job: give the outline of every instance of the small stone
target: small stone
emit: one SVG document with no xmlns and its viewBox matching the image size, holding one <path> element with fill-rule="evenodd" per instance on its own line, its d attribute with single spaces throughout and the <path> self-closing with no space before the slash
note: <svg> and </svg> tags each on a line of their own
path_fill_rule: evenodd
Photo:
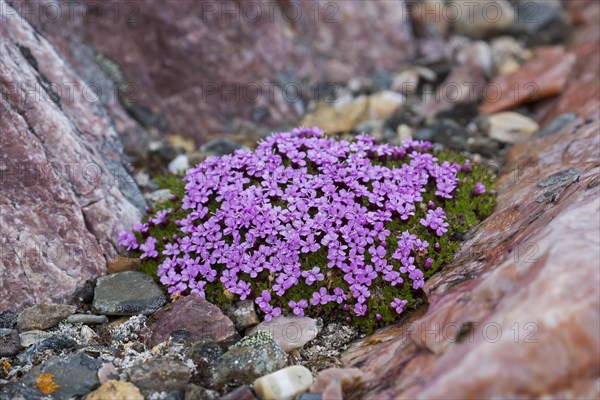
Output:
<svg viewBox="0 0 600 400">
<path fill-rule="evenodd" d="M 21 349 L 21 344 L 18 332 L 12 329 L 0 328 L 0 357 L 12 357 L 19 353 Z"/>
<path fill-rule="evenodd" d="M 146 200 L 151 207 L 156 207 L 157 204 L 165 202 L 167 200 L 169 200 L 173 193 L 168 189 L 160 189 L 149 193 L 145 193 L 144 196 Z"/>
<path fill-rule="evenodd" d="M 180 337 L 185 329 L 188 333 L 184 340 L 190 344 L 205 339 L 209 339 L 228 347 L 240 339 L 239 335 L 230 319 L 222 313 L 220 309 L 197 294 L 191 294 L 185 297 L 175 301 L 156 312 L 152 319 L 153 321 L 149 327 L 150 331 L 150 343 L 153 347 L 166 340 L 177 330 Z"/>
<path fill-rule="evenodd" d="M 472 137 L 467 140 L 467 150 L 472 153 L 476 153 L 489 158 L 493 157 L 497 155 L 500 147 L 498 142 L 487 137 Z"/>
<path fill-rule="evenodd" d="M 295 349 L 300 348 L 313 339 L 318 335 L 319 331 L 317 324 L 317 320 L 309 317 L 292 317 L 278 316 L 269 321 L 263 321 L 257 326 L 249 330 L 247 334 L 252 334 L 258 331 L 264 331 L 270 333 L 273 338 L 280 347 L 287 353 Z"/>
<path fill-rule="evenodd" d="M 0 313 L 0 329 L 12 329 L 16 326 L 17 322 L 17 314 L 9 310 Z"/>
<path fill-rule="evenodd" d="M 313 378 L 311 373 L 305 366 L 291 366 L 254 380 L 254 390 L 260 398 L 264 400 L 278 399 L 279 400 L 292 400 L 299 394 L 308 390 L 311 386 L 313 382 Z"/>
<path fill-rule="evenodd" d="M 412 94 L 416 94 L 420 78 L 419 73 L 414 69 L 408 69 L 396 75 L 396 76 L 392 82 L 391 89 L 397 92 L 407 95 Z"/>
<path fill-rule="evenodd" d="M 297 396 L 297 400 L 322 400 L 322 395 L 319 393 L 311 393 L 307 392 L 302 394 L 298 397 Z"/>
<path fill-rule="evenodd" d="M 515 143 L 523 141 L 536 134 L 539 130 L 539 125 L 532 119 L 514 112 L 502 112 L 489 116 L 489 137 L 502 143 Z"/>
<path fill-rule="evenodd" d="M 91 393 L 86 398 L 86 400 L 144 400 L 144 397 L 138 388 L 133 383 L 114 380 L 109 380 Z"/>
<path fill-rule="evenodd" d="M 180 148 L 189 153 L 195 151 L 195 145 L 193 139 L 189 137 L 185 137 L 176 133 L 175 135 L 171 135 L 167 137 L 167 140 L 170 145 L 176 148 Z"/>
<path fill-rule="evenodd" d="M 243 300 L 237 302 L 231 306 L 227 307 L 224 313 L 231 319 L 235 326 L 236 330 L 241 331 L 258 324 L 260 321 L 257 315 L 255 309 L 253 300 Z"/>
<path fill-rule="evenodd" d="M 22 346 L 26 348 L 32 345 L 42 341 L 52 336 L 52 333 L 39 330 L 33 330 L 31 331 L 24 332 L 20 334 L 20 341 Z"/>
<path fill-rule="evenodd" d="M 550 122 L 542 129 L 537 133 L 537 137 L 544 137 L 552 135 L 556 133 L 566 126 L 573 122 L 577 120 L 577 114 L 573 113 L 565 113 L 560 115 Z"/>
<path fill-rule="evenodd" d="M 383 133 L 385 124 L 385 121 L 381 120 L 369 120 L 362 122 L 353 129 L 360 134 L 366 134 L 373 137 L 377 140 L 379 140 L 383 137 Z"/>
<path fill-rule="evenodd" d="M 108 318 L 104 315 L 80 314 L 75 314 L 67 317 L 67 322 L 73 324 L 84 324 L 88 325 L 99 324 L 103 324 L 108 322 Z"/>
<path fill-rule="evenodd" d="M 40 354 L 48 350 L 58 353 L 63 350 L 73 348 L 77 346 L 77 342 L 72 338 L 63 334 L 56 334 L 31 345 L 27 350 L 18 355 L 19 361 L 23 363 L 30 362 Z"/>
<path fill-rule="evenodd" d="M 180 361 L 164 359 L 155 359 L 132 368 L 129 373 L 129 379 L 138 387 L 143 391 L 163 391 L 168 392 L 180 389 L 187 385 L 191 377 L 191 372 L 188 366 Z"/>
<path fill-rule="evenodd" d="M 214 365 L 224 352 L 221 346 L 209 339 L 204 339 L 192 345 L 186 354 L 186 358 L 191 359 L 196 366 L 196 373 L 194 376 L 194 381 L 201 383 L 209 382 L 211 376 L 210 372 L 210 368 Z"/>
<path fill-rule="evenodd" d="M 185 388 L 184 396 L 185 400 L 216 400 L 221 397 L 219 393 L 193 384 L 188 384 Z"/>
<path fill-rule="evenodd" d="M 47 304 L 37 304 L 22 311 L 17 318 L 17 324 L 20 331 L 43 330 L 53 327 L 76 311 L 76 307 L 71 305 Z"/>
<path fill-rule="evenodd" d="M 323 103 L 318 106 L 314 113 L 306 115 L 303 119 L 300 125 L 305 126 L 318 126 L 327 133 L 332 134 L 350 132 L 357 125 L 367 119 L 369 106 L 369 99 L 365 96 L 360 96 L 353 100 L 350 104 L 340 105 L 333 107 Z"/>
<path fill-rule="evenodd" d="M 99 368 L 98 373 L 98 378 L 100 383 L 103 384 L 107 382 L 112 379 L 119 379 L 119 374 L 117 370 L 113 364 L 109 362 L 105 363 Z"/>
<path fill-rule="evenodd" d="M 319 372 L 310 390 L 313 392 L 322 393 L 322 397 L 325 399 L 344 399 L 344 391 L 359 383 L 363 378 L 363 372 L 356 368 L 330 368 Z"/>
<path fill-rule="evenodd" d="M 151 277 L 141 272 L 131 271 L 126 271 L 105 276 L 98 279 L 95 291 L 93 306 L 101 313 L 107 315 L 137 315 L 139 314 L 148 315 L 153 313 L 161 307 L 166 301 L 165 296 L 161 289 L 154 281 Z"/>
<path fill-rule="evenodd" d="M 218 361 L 212 371 L 212 379 L 211 386 L 217 389 L 222 387 L 226 384 L 230 385 L 249 384 L 259 377 L 268 374 L 284 367 L 287 362 L 287 357 L 285 353 L 277 344 L 270 334 L 263 332 L 258 332 L 254 334 L 245 337 L 229 349 Z"/>
<path fill-rule="evenodd" d="M 442 144 L 450 149 L 459 150 L 465 149 L 468 135 L 464 128 L 454 121 L 449 119 L 437 119 L 429 128 L 423 129 L 416 132 L 414 138 L 417 140 L 429 140 L 433 142 Z"/>
<path fill-rule="evenodd" d="M 205 144 L 199 149 L 202 151 L 213 155 L 220 156 L 230 154 L 243 147 L 240 143 L 224 138 L 216 138 Z"/>
<path fill-rule="evenodd" d="M 190 167 L 188 157 L 186 154 L 181 154 L 177 156 L 171 161 L 170 161 L 167 168 L 170 173 L 175 174 L 186 172 Z"/>
<path fill-rule="evenodd" d="M 92 330 L 89 326 L 85 325 L 83 325 L 82 327 L 81 325 L 80 335 L 83 341 L 87 343 L 88 342 L 92 339 L 96 337 L 97 337 L 97 335 L 94 330 Z"/>
<path fill-rule="evenodd" d="M 75 292 L 72 297 L 72 303 L 77 304 L 80 308 L 85 308 L 84 305 L 88 305 L 92 303 L 93 299 L 96 282 L 95 279 L 89 279 L 85 281 L 83 286 L 77 290 Z"/>
<path fill-rule="evenodd" d="M 256 397 L 253 392 L 249 385 L 244 385 L 228 393 L 224 396 L 219 399 L 221 400 L 256 400 Z"/>
<path fill-rule="evenodd" d="M 511 4 L 505 0 L 480 0 L 475 2 L 467 0 L 453 0 L 455 6 L 448 8 L 448 12 L 455 13 L 446 17 L 453 22 L 455 31 L 460 34 L 475 39 L 482 39 L 503 33 L 508 31 L 515 19 L 515 13 Z"/>
<path fill-rule="evenodd" d="M 100 361 L 89 356 L 82 352 L 78 352 L 67 356 L 56 356 L 40 365 L 33 368 L 22 380 L 23 383 L 30 387 L 37 389 L 39 398 L 42 394 L 47 395 L 51 394 L 53 398 L 60 399 L 66 399 L 86 395 L 99 386 L 99 381 L 97 375 L 97 371 L 101 365 Z M 43 376 L 44 379 L 39 379 Z"/>
<path fill-rule="evenodd" d="M 400 143 L 405 140 L 409 140 L 412 139 L 413 133 L 413 129 L 407 125 L 406 124 L 402 124 L 397 127 L 396 134 L 397 132 L 397 137 Z"/>
<path fill-rule="evenodd" d="M 368 118 L 372 120 L 385 120 L 391 117 L 405 102 L 405 97 L 401 94 L 390 90 L 376 93 L 369 97 L 369 105 Z"/>
</svg>

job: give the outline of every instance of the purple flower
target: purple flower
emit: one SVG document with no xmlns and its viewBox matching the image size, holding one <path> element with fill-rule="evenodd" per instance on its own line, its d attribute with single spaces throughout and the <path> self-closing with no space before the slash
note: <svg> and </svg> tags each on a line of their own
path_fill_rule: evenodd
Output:
<svg viewBox="0 0 600 400">
<path fill-rule="evenodd" d="M 132 231 L 124 231 L 119 234 L 118 240 L 118 244 L 121 246 L 126 247 L 128 251 L 134 250 L 139 248 L 139 245 L 135 236 Z"/>
<path fill-rule="evenodd" d="M 404 308 L 408 302 L 407 300 L 401 300 L 397 298 L 394 298 L 394 301 L 391 302 L 391 305 L 394 310 L 399 314 L 401 314 Z"/>
<path fill-rule="evenodd" d="M 158 257 L 158 253 L 155 248 L 156 240 L 156 239 L 150 236 L 151 237 L 148 237 L 145 243 L 140 246 L 140 251 L 141 249 L 142 253 L 140 256 L 141 259 L 147 258 L 156 258 Z"/>
<path fill-rule="evenodd" d="M 294 315 L 298 316 L 299 317 L 303 317 L 304 315 L 304 309 L 308 307 L 308 303 L 306 300 L 302 299 L 297 302 L 293 301 L 290 301 L 288 305 L 293 311 Z"/>
<path fill-rule="evenodd" d="M 324 280 L 325 278 L 324 274 L 321 273 L 319 267 L 315 267 L 311 269 L 313 270 L 307 271 L 302 271 L 301 276 L 305 278 L 306 278 L 305 281 L 307 285 L 311 285 L 315 282 Z"/>
<path fill-rule="evenodd" d="M 319 305 L 324 305 L 326 304 L 331 300 L 326 288 L 322 287 L 323 288 L 320 288 L 319 292 L 314 292 L 312 296 L 311 303 L 314 306 L 321 304 Z"/>
<path fill-rule="evenodd" d="M 486 188 L 485 187 L 481 182 L 477 182 L 475 185 L 474 189 L 472 190 L 472 194 L 475 196 L 477 196 L 485 193 L 486 192 Z"/>
<path fill-rule="evenodd" d="M 425 219 L 421 219 L 420 222 L 423 226 L 429 227 L 431 230 L 435 231 L 438 236 L 442 236 L 447 230 L 449 224 L 444 221 L 446 217 L 444 211 L 439 207 L 435 210 L 429 210 Z"/>
</svg>

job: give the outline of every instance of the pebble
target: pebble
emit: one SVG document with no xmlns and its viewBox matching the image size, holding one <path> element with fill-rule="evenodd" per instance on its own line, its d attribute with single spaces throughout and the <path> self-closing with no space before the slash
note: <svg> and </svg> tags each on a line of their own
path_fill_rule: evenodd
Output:
<svg viewBox="0 0 600 400">
<path fill-rule="evenodd" d="M 109 380 L 87 396 L 85 400 L 145 400 L 139 388 L 137 388 L 133 383 L 114 380 Z"/>
<path fill-rule="evenodd" d="M 186 386 L 191 378 L 191 369 L 181 361 L 165 359 L 155 359 L 132 368 L 129 372 L 129 379 L 138 387 L 143 391 L 163 391 L 168 392 L 180 389 Z"/>
<path fill-rule="evenodd" d="M 20 334 L 20 341 L 22 346 L 26 348 L 32 345 L 42 341 L 54 335 L 49 332 L 38 330 L 31 330 L 33 331 L 28 331 Z"/>
<path fill-rule="evenodd" d="M 231 320 L 222 313 L 220 309 L 197 294 L 192 294 L 170 303 L 154 314 L 152 323 L 149 327 L 150 331 L 150 343 L 153 347 L 168 339 L 175 334 L 188 343 L 193 343 L 205 339 L 210 339 L 226 347 L 238 341 L 240 337 Z"/>
<path fill-rule="evenodd" d="M 317 320 L 309 317 L 292 317 L 278 316 L 269 321 L 263 321 L 257 326 L 249 330 L 247 334 L 252 334 L 258 331 L 265 331 L 271 334 L 276 343 L 287 353 L 295 349 L 303 347 L 306 343 L 312 340 L 318 335 L 319 331 L 317 324 Z"/>
<path fill-rule="evenodd" d="M 491 158 L 497 155 L 500 148 L 499 143 L 491 138 L 485 137 L 472 137 L 467 140 L 467 150 L 472 153 L 476 153 L 484 156 L 488 158 Z"/>
<path fill-rule="evenodd" d="M 243 385 L 228 393 L 224 396 L 219 399 L 221 400 L 256 400 L 256 397 L 253 392 L 249 385 Z"/>
<path fill-rule="evenodd" d="M 232 385 L 247 384 L 252 383 L 255 379 L 285 367 L 287 363 L 287 356 L 283 350 L 279 347 L 271 335 L 265 332 L 259 332 L 245 337 L 229 349 L 218 361 L 214 366 L 212 372 L 212 379 L 211 386 L 217 389 L 222 387 L 226 384 Z"/>
<path fill-rule="evenodd" d="M 33 330 L 45 330 L 53 327 L 76 311 L 76 307 L 71 305 L 47 304 L 37 304 L 22 311 L 17 318 L 17 324 L 21 332 Z"/>
<path fill-rule="evenodd" d="M 170 161 L 167 168 L 169 172 L 173 174 L 177 174 L 183 172 L 185 172 L 190 168 L 188 156 L 185 154 L 181 154 L 177 156 L 171 161 Z"/>
<path fill-rule="evenodd" d="M 9 310 L 0 313 L 0 329 L 11 329 L 15 327 L 17 322 L 17 314 Z"/>
<path fill-rule="evenodd" d="M 21 349 L 21 344 L 18 332 L 12 329 L 0 328 L 0 357 L 12 357 L 19 353 Z"/>
<path fill-rule="evenodd" d="M 257 315 L 255 309 L 253 300 L 243 300 L 239 301 L 225 309 L 225 313 L 231 320 L 234 324 L 236 330 L 241 331 L 258 324 L 260 321 Z"/>
<path fill-rule="evenodd" d="M 77 304 L 81 308 L 85 308 L 93 302 L 94 291 L 96 283 L 95 279 L 89 279 L 85 281 L 84 285 L 75 292 L 72 297 L 72 303 Z"/>
<path fill-rule="evenodd" d="M 544 128 L 539 131 L 537 135 L 539 137 L 544 137 L 549 136 L 557 132 L 569 124 L 577 120 L 577 114 L 573 113 L 565 113 L 558 116 L 553 120 L 547 124 Z"/>
<path fill-rule="evenodd" d="M 344 390 L 354 386 L 364 378 L 364 374 L 360 369 L 354 368 L 329 368 L 319 372 L 315 380 L 310 389 L 313 392 L 322 393 L 322 397 L 326 399 L 344 399 Z"/>
<path fill-rule="evenodd" d="M 306 392 L 297 397 L 297 400 L 322 400 L 322 395 L 319 393 L 312 393 Z"/>
<path fill-rule="evenodd" d="M 188 351 L 187 350 L 186 358 L 191 359 L 196 366 L 196 372 L 194 376 L 194 380 L 199 383 L 208 383 L 211 377 L 210 369 L 212 365 L 214 365 L 224 352 L 221 346 L 209 339 L 204 339 L 192 345 Z"/>
<path fill-rule="evenodd" d="M 99 278 L 96 285 L 93 306 L 101 313 L 107 315 L 137 315 L 139 314 L 148 315 L 153 313 L 161 307 L 166 301 L 164 293 L 151 277 L 141 272 L 131 271 L 126 271 L 113 274 Z"/>
<path fill-rule="evenodd" d="M 169 200 L 173 193 L 168 189 L 159 189 L 146 194 L 145 192 L 144 197 L 151 207 L 156 207 L 157 204 L 165 202 L 167 200 Z"/>
<path fill-rule="evenodd" d="M 401 124 L 397 127 L 396 131 L 398 140 L 399 140 L 399 144 L 403 141 L 412 139 L 413 134 L 414 132 L 412 128 L 405 124 Z"/>
<path fill-rule="evenodd" d="M 313 382 L 313 378 L 311 373 L 305 366 L 291 366 L 259 378 L 254 381 L 254 387 L 255 391 L 260 398 L 264 400 L 292 400 L 298 395 L 308 390 L 311 386 Z"/>
<path fill-rule="evenodd" d="M 80 314 L 75 314 L 67 317 L 67 322 L 73 324 L 87 324 L 91 325 L 96 324 L 103 324 L 108 322 L 108 318 L 104 315 Z"/>
<path fill-rule="evenodd" d="M 40 354 L 48 350 L 50 350 L 57 353 L 63 350 L 76 347 L 78 344 L 74 339 L 64 334 L 56 334 L 31 345 L 28 349 L 17 356 L 18 360 L 22 363 L 31 362 Z"/>
<path fill-rule="evenodd" d="M 189 384 L 185 387 L 184 396 L 185 400 L 216 400 L 221 397 L 219 393 L 193 384 Z"/>
<path fill-rule="evenodd" d="M 243 147 L 240 143 L 224 138 L 217 138 L 212 140 L 201 146 L 200 150 L 203 152 L 209 153 L 213 155 L 220 156 L 230 154 Z"/>
<path fill-rule="evenodd" d="M 55 356 L 42 364 L 33 368 L 22 380 L 25 385 L 31 388 L 36 388 L 38 395 L 38 399 L 42 395 L 50 395 L 54 398 L 59 399 L 65 399 L 82 396 L 86 395 L 99 386 L 99 381 L 97 376 L 97 372 L 101 365 L 100 361 L 87 355 L 83 351 L 65 356 Z"/>
<path fill-rule="evenodd" d="M 488 134 L 490 138 L 502 143 L 515 143 L 523 141 L 539 132 L 539 125 L 532 119 L 523 115 L 513 112 L 502 112 L 489 116 L 489 129 Z"/>
<path fill-rule="evenodd" d="M 450 149 L 461 150 L 465 149 L 467 143 L 468 135 L 464 128 L 454 121 L 449 119 L 436 119 L 430 127 L 428 127 L 415 132 L 414 139 L 419 140 L 426 140 L 442 144 Z"/>
<path fill-rule="evenodd" d="M 137 258 L 117 257 L 109 262 L 107 269 L 107 275 L 113 274 L 118 272 L 133 271 L 140 271 L 141 260 Z"/>
<path fill-rule="evenodd" d="M 351 131 L 355 126 L 367 119 L 369 108 L 369 99 L 365 96 L 359 96 L 350 103 L 343 105 L 338 105 L 334 107 L 326 104 L 320 104 L 314 112 L 305 116 L 300 124 L 303 126 L 318 126 L 327 133 L 332 134 L 347 132 Z"/>
<path fill-rule="evenodd" d="M 454 0 L 455 7 L 448 8 L 449 12 L 455 11 L 457 15 L 451 15 L 447 17 L 454 25 L 455 31 L 460 34 L 475 39 L 482 39 L 507 32 L 512 25 L 515 18 L 515 14 L 512 6 L 507 0 L 481 0 L 477 1 L 461 0 Z"/>
<path fill-rule="evenodd" d="M 391 89 L 395 91 L 406 95 L 415 94 L 417 90 L 420 78 L 419 73 L 414 69 L 408 69 L 401 72 L 395 76 L 392 82 Z"/>
<path fill-rule="evenodd" d="M 366 134 L 372 136 L 378 140 L 382 138 L 385 124 L 385 121 L 381 120 L 367 120 L 357 125 L 354 129 L 357 132 L 361 134 Z"/>
<path fill-rule="evenodd" d="M 401 94 L 390 90 L 386 90 L 374 94 L 369 97 L 369 103 L 368 118 L 372 120 L 385 120 L 391 117 L 396 111 L 399 108 L 405 103 L 405 97 Z"/>
<path fill-rule="evenodd" d="M 107 382 L 112 379 L 119 379 L 119 374 L 117 370 L 114 365 L 110 362 L 106 363 L 105 363 L 99 368 L 98 373 L 99 383 L 103 384 Z"/>
</svg>

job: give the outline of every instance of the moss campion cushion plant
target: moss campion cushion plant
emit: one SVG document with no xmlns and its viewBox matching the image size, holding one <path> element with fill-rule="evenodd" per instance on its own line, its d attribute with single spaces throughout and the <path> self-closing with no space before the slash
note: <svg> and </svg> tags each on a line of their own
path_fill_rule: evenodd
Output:
<svg viewBox="0 0 600 400">
<path fill-rule="evenodd" d="M 157 277 L 172 296 L 194 292 L 219 305 L 242 299 L 253 299 L 265 320 L 281 314 L 320 316 L 326 319 L 344 319 L 367 332 L 396 320 L 405 309 L 415 305 L 415 295 L 430 275 L 451 260 L 462 234 L 492 212 L 494 197 L 487 188 L 492 184 L 492 174 L 454 153 L 434 152 L 429 142 L 405 141 L 401 147 L 375 143 L 371 137 L 358 136 L 354 142 L 327 137 L 319 128 L 300 128 L 288 133 L 275 134 L 260 142 L 254 151 L 239 150 L 230 155 L 209 158 L 189 171 L 181 183 L 174 179 L 166 181 L 176 195 L 152 211 L 143 223 L 135 224 L 133 231 L 120 233 L 119 243 L 142 260 L 143 269 Z"/>
</svg>

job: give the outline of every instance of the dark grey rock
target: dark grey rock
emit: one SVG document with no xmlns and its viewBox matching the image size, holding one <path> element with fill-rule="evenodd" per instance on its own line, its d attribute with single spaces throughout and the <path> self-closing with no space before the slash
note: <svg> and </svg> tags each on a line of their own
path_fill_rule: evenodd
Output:
<svg viewBox="0 0 600 400">
<path fill-rule="evenodd" d="M 323 398 L 322 397 L 321 393 L 311 393 L 305 392 L 307 393 L 303 393 L 296 399 L 299 400 L 320 400 Z"/>
<path fill-rule="evenodd" d="M 430 127 L 432 132 L 428 133 L 431 137 L 431 142 L 439 143 L 451 149 L 458 150 L 462 150 L 466 149 L 468 135 L 465 129 L 456 122 L 449 119 L 437 119 Z M 419 132 L 419 131 L 415 134 L 415 138 Z M 426 139 L 417 139 L 421 141 Z"/>
<path fill-rule="evenodd" d="M 45 351 L 50 350 L 57 353 L 63 350 L 76 347 L 78 344 L 75 340 L 63 334 L 59 334 L 50 337 L 32 345 L 25 351 L 18 355 L 18 360 L 23 363 L 30 362 L 40 354 Z"/>
<path fill-rule="evenodd" d="M 9 310 L 0 313 L 0 329 L 11 329 L 15 327 L 16 325 L 17 318 L 17 314 Z"/>
<path fill-rule="evenodd" d="M 253 400 L 257 399 L 257 398 L 249 385 L 244 385 L 239 387 L 220 398 L 220 400 Z"/>
<path fill-rule="evenodd" d="M 247 336 L 231 347 L 218 361 L 214 366 L 212 370 L 212 378 L 210 387 L 218 389 L 227 384 L 233 386 L 244 384 L 250 384 L 257 378 L 285 367 L 287 363 L 287 356 L 283 350 L 279 347 L 271 335 L 266 332 L 262 331 L 249 336 Z"/>
<path fill-rule="evenodd" d="M 13 329 L 0 328 L 0 357 L 12 357 L 19 353 L 22 348 L 19 335 L 17 331 Z"/>
<path fill-rule="evenodd" d="M 236 330 L 241 331 L 258 324 L 260 321 L 256 313 L 254 306 L 254 302 L 251 300 L 243 300 L 236 303 L 230 306 L 225 309 L 225 313 L 231 320 L 234 323 Z"/>
<path fill-rule="evenodd" d="M 201 151 L 209 153 L 220 156 L 221 155 L 231 154 L 236 150 L 240 149 L 243 147 L 240 143 L 224 138 L 217 138 L 203 145 L 200 149 Z"/>
<path fill-rule="evenodd" d="M 558 40 L 564 37 L 565 32 L 568 28 L 560 3 L 556 2 L 550 2 L 546 0 L 526 0 L 528 1 L 518 2 L 515 13 L 515 20 L 511 27 L 509 32 L 513 35 L 519 36 L 524 35 L 528 46 L 554 43 Z"/>
<path fill-rule="evenodd" d="M 185 389 L 184 396 L 185 400 L 215 400 L 219 399 L 220 395 L 218 392 L 207 389 L 193 384 L 188 384 Z"/>
<path fill-rule="evenodd" d="M 17 324 L 21 332 L 32 330 L 44 330 L 53 327 L 76 311 L 76 307 L 71 305 L 47 304 L 37 304 L 27 308 L 21 312 L 17 318 Z"/>
<path fill-rule="evenodd" d="M 546 178 L 537 184 L 538 187 L 543 188 L 564 182 L 577 175 L 581 172 L 574 168 L 569 168 L 571 169 L 564 170 L 554 174 Z"/>
<path fill-rule="evenodd" d="M 41 396 L 39 391 L 35 387 L 31 387 L 21 382 L 9 382 L 6 386 L 2 387 L 0 391 L 0 400 L 39 400 Z"/>
<path fill-rule="evenodd" d="M 91 304 L 93 300 L 96 281 L 91 279 L 90 279 L 85 282 L 83 286 L 76 291 L 73 295 L 72 299 L 73 303 L 77 304 L 80 306 L 86 304 Z"/>
<path fill-rule="evenodd" d="M 211 377 L 211 368 L 224 353 L 223 348 L 218 344 L 212 340 L 208 339 L 204 339 L 192 345 L 185 356 L 196 363 L 196 373 L 193 378 L 194 382 L 202 384 L 205 384 L 209 382 Z"/>
<path fill-rule="evenodd" d="M 104 315 L 80 314 L 75 314 L 67 317 L 67 322 L 73 324 L 85 324 L 89 325 L 96 324 L 102 324 L 108 322 L 108 318 Z"/>
<path fill-rule="evenodd" d="M 102 362 L 82 352 L 78 352 L 67 356 L 58 356 L 54 357 L 40 365 L 33 368 L 22 380 L 23 384 L 38 391 L 38 398 L 42 397 L 41 392 L 36 388 L 35 383 L 36 379 L 42 374 L 48 374 L 52 375 L 52 380 L 59 387 L 52 393 L 52 397 L 56 399 L 67 399 L 78 396 L 83 396 L 89 393 L 100 385 L 97 373 L 102 364 Z"/>
<path fill-rule="evenodd" d="M 154 391 L 169 392 L 180 390 L 186 386 L 191 378 L 191 372 L 189 368 L 180 361 L 164 359 L 155 359 L 145 363 L 133 367 L 129 373 L 129 378 L 141 391 L 146 393 Z"/>
<path fill-rule="evenodd" d="M 486 157 L 490 158 L 498 154 L 500 148 L 500 144 L 496 141 L 492 139 L 485 137 L 472 137 L 467 140 L 467 150 L 470 152 L 480 154 Z"/>
<path fill-rule="evenodd" d="M 101 313 L 107 315 L 136 315 L 140 314 L 147 315 L 154 313 L 157 310 L 166 302 L 166 298 L 160 287 L 155 283 L 151 277 L 141 272 L 133 271 L 127 271 L 113 274 L 99 278 L 96 285 L 93 306 Z"/>
</svg>

